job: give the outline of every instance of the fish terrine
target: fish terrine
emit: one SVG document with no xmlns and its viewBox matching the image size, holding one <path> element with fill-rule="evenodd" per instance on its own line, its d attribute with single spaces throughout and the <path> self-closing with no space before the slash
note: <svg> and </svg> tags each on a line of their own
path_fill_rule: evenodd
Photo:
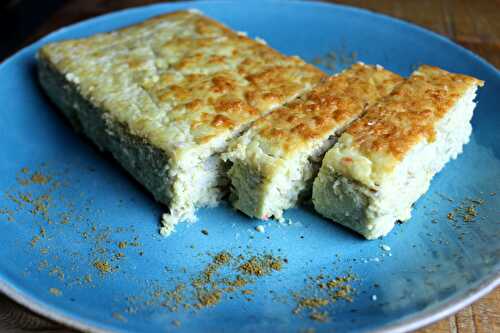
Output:
<svg viewBox="0 0 500 333">
<path fill-rule="evenodd" d="M 82 39 L 51 43 L 41 48 L 38 53 L 39 76 L 42 87 L 77 129 L 84 133 L 102 149 L 111 152 L 118 162 L 152 193 L 156 199 L 169 207 L 169 213 L 164 215 L 162 233 L 167 234 L 171 232 L 175 223 L 181 219 L 194 220 L 195 207 L 216 205 L 227 188 L 224 165 L 220 158 L 228 143 L 261 116 L 308 91 L 323 79 L 324 73 L 296 57 L 283 55 L 263 43 L 248 38 L 194 11 L 182 11 L 156 17 L 127 28 Z"/>
<path fill-rule="evenodd" d="M 284 210 L 295 205 L 298 200 L 309 197 L 312 182 L 318 171 L 324 152 L 329 149 L 343 128 L 361 115 L 367 105 L 373 104 L 379 98 L 390 93 L 395 86 L 403 81 L 401 77 L 378 66 L 372 67 L 360 63 L 337 75 L 330 77 L 307 94 L 259 119 L 241 136 L 233 142 L 224 157 L 230 161 L 232 165 L 229 171 L 231 183 L 231 200 L 234 207 L 250 216 L 265 219 L 272 217 L 280 219 Z"/>
<path fill-rule="evenodd" d="M 387 234 L 393 227 L 396 220 L 405 221 L 411 217 L 411 208 L 418 198 L 426 192 L 434 175 L 441 170 L 446 163 L 461 153 L 463 145 L 468 142 L 472 128 L 470 123 L 475 105 L 474 100 L 477 88 L 483 85 L 482 81 L 465 75 L 455 74 L 433 67 L 424 65 L 419 68 L 402 84 L 395 88 L 391 94 L 368 109 L 365 115 L 351 125 L 342 135 L 334 147 L 326 153 L 318 176 L 314 181 L 312 198 L 315 209 L 322 215 L 356 231 L 368 239 L 374 239 Z"/>
</svg>

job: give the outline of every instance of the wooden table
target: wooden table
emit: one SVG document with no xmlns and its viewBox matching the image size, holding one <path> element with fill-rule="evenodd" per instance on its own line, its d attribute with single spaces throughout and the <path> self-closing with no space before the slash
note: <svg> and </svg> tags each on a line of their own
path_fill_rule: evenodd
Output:
<svg viewBox="0 0 500 333">
<path fill-rule="evenodd" d="M 450 38 L 480 55 L 495 66 L 500 69 L 500 1 L 496 0 L 407 0 L 403 1 L 391 0 L 340 0 L 335 2 L 369 9 L 403 19 L 423 26 Z M 91 0 L 55 1 L 44 1 L 42 10 L 52 9 L 44 21 L 36 24 L 33 30 L 26 34 L 23 30 L 26 13 L 22 12 L 16 20 L 16 16 L 9 16 L 13 22 L 4 23 L 17 34 L 11 52 L 34 41 L 57 28 L 91 17 L 116 10 L 161 1 L 120 0 Z M 500 332 L 500 289 L 497 290 L 452 316 L 437 323 L 418 331 L 418 332 L 451 333 L 489 333 Z M 0 331 L 15 332 L 69 332 L 67 328 L 39 317 L 4 297 L 0 294 Z M 9 10 L 15 10 L 18 1 L 9 1 L 13 4 Z"/>
</svg>

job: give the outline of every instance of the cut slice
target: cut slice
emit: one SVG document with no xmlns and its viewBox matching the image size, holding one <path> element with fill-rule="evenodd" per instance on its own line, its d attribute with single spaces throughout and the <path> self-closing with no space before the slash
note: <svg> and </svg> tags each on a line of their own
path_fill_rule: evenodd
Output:
<svg viewBox="0 0 500 333">
<path fill-rule="evenodd" d="M 232 143 L 227 153 L 222 156 L 233 163 L 229 172 L 232 188 L 231 200 L 234 207 L 250 216 L 265 219 L 272 217 L 281 218 L 283 211 L 295 205 L 298 199 L 310 196 L 310 189 L 324 153 L 334 143 L 336 136 L 350 123 L 361 115 L 366 106 L 373 103 L 382 96 L 387 95 L 395 86 L 403 81 L 401 77 L 379 66 L 373 67 L 359 63 L 338 75 L 329 78 L 310 92 L 299 99 L 274 111 L 255 122 L 244 134 Z"/>
<path fill-rule="evenodd" d="M 475 105 L 474 100 L 477 87 L 483 85 L 482 81 L 465 75 L 453 74 L 431 66 L 422 66 L 406 81 L 395 89 L 390 95 L 369 109 L 365 115 L 350 126 L 340 138 L 338 142 L 325 156 L 318 177 L 314 180 L 313 193 L 314 208 L 321 214 L 360 233 L 368 239 L 374 239 L 387 234 L 393 227 L 397 220 L 405 221 L 411 217 L 411 205 L 426 192 L 434 175 L 441 170 L 448 160 L 455 158 L 462 150 L 463 145 L 468 142 L 472 129 L 470 123 Z"/>
<path fill-rule="evenodd" d="M 193 11 L 184 11 L 163 15 L 124 29 L 79 40 L 70 40 L 46 45 L 38 52 L 40 81 L 47 93 L 77 128 L 81 130 L 101 148 L 111 152 L 118 161 L 161 202 L 170 207 L 170 214 L 165 215 L 163 233 L 168 234 L 179 219 L 195 219 L 194 211 L 197 207 L 217 204 L 227 187 L 224 165 L 219 156 L 230 140 L 238 135 L 256 119 L 313 88 L 325 76 L 321 71 L 298 58 L 283 55 L 260 42 L 255 41 Z"/>
</svg>

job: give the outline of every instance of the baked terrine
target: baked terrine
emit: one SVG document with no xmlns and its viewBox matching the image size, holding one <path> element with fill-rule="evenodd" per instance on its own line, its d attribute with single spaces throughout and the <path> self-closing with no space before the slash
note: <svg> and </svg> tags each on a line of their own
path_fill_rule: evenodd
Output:
<svg viewBox="0 0 500 333">
<path fill-rule="evenodd" d="M 401 77 L 378 66 L 369 66 L 359 63 L 340 74 L 330 77 L 307 94 L 259 119 L 241 136 L 232 143 L 227 153 L 222 155 L 232 163 L 229 172 L 231 183 L 231 200 L 234 207 L 252 217 L 263 219 L 274 217 L 280 219 L 284 210 L 293 206 L 301 199 L 309 197 L 313 179 L 316 175 L 325 151 L 331 147 L 340 132 L 350 123 L 362 114 L 366 106 L 372 104 L 379 98 L 388 94 L 395 86 L 403 81 Z"/>
<path fill-rule="evenodd" d="M 122 166 L 151 192 L 156 199 L 169 207 L 169 213 L 164 216 L 163 234 L 170 233 L 174 224 L 181 219 L 195 220 L 194 211 L 196 207 L 216 205 L 228 187 L 221 155 L 230 140 L 236 137 L 256 119 L 313 88 L 324 77 L 324 73 L 296 57 L 283 55 L 263 43 L 248 38 L 194 11 L 182 11 L 156 17 L 127 28 L 82 39 L 51 43 L 41 48 L 38 53 L 39 76 L 42 87 L 77 129 L 84 133 L 102 149 L 110 152 Z"/>
<path fill-rule="evenodd" d="M 455 74 L 433 67 L 424 65 L 417 69 L 407 81 L 395 88 L 391 94 L 370 108 L 363 117 L 353 123 L 341 136 L 333 148 L 326 153 L 318 176 L 314 182 L 312 197 L 315 209 L 322 215 L 356 231 L 368 239 L 374 239 L 387 234 L 393 227 L 397 220 L 404 221 L 410 219 L 412 204 L 427 191 L 432 178 L 451 159 L 456 158 L 469 138 L 472 128 L 470 123 L 475 105 L 474 100 L 477 88 L 483 85 L 482 81 L 465 75 Z"/>
</svg>

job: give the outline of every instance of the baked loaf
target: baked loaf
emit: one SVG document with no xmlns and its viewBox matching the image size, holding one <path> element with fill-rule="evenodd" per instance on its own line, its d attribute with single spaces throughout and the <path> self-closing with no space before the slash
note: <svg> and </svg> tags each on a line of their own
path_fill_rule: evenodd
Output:
<svg viewBox="0 0 500 333">
<path fill-rule="evenodd" d="M 301 199 L 309 198 L 313 179 L 316 175 L 325 151 L 330 148 L 345 127 L 360 116 L 368 105 L 373 104 L 377 99 L 390 93 L 395 86 L 403 81 L 401 77 L 378 66 L 369 66 L 359 63 L 340 74 L 330 77 L 307 94 L 259 119 L 241 136 L 232 143 L 227 153 L 222 156 L 231 161 L 232 166 L 229 172 L 232 187 L 231 200 L 234 207 L 252 217 L 263 219 L 272 217 L 280 219 L 284 210 L 293 206 Z"/>
<path fill-rule="evenodd" d="M 310 90 L 325 76 L 323 72 L 298 58 L 281 54 L 263 43 L 248 38 L 194 11 L 182 11 L 159 16 L 127 28 L 82 39 L 51 43 L 41 48 L 38 53 L 39 76 L 42 87 L 77 129 L 84 133 L 102 149 L 110 152 L 122 166 L 151 192 L 156 199 L 169 207 L 169 213 L 164 216 L 163 234 L 171 233 L 174 223 L 182 219 L 195 220 L 194 210 L 198 207 L 216 205 L 227 190 L 226 170 L 220 156 L 232 139 L 236 137 L 254 121 L 276 108 Z"/>
<path fill-rule="evenodd" d="M 391 94 L 367 110 L 366 114 L 352 124 L 342 135 L 334 147 L 326 153 L 318 176 L 314 182 L 312 197 L 315 209 L 322 215 L 358 232 L 368 239 L 373 239 L 387 234 L 393 227 L 397 220 L 404 221 L 410 219 L 412 204 L 427 191 L 433 176 L 442 169 L 447 162 L 461 153 L 463 145 L 468 142 L 472 128 L 470 123 L 475 105 L 474 100 L 478 86 L 483 86 L 483 81 L 464 75 L 455 74 L 433 67 L 424 65 L 419 68 L 402 84 L 395 88 Z"/>
</svg>

